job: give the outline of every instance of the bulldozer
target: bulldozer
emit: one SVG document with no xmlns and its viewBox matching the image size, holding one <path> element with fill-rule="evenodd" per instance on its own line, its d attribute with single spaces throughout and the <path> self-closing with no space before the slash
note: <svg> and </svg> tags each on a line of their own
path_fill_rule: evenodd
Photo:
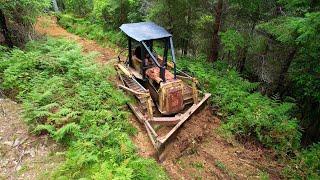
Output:
<svg viewBox="0 0 320 180">
<path fill-rule="evenodd" d="M 173 44 L 173 36 L 167 30 L 152 22 L 142 22 L 138 23 L 131 23 L 121 25 L 120 29 L 126 36 L 128 40 L 128 52 L 126 49 L 128 55 L 124 58 L 120 54 L 118 57 L 118 62 L 115 66 L 120 82 L 119 87 L 134 97 L 135 101 L 128 103 L 128 105 L 136 117 L 145 127 L 148 135 L 153 145 L 157 150 L 161 149 L 173 134 L 199 109 L 207 102 L 211 94 L 200 91 L 198 87 L 198 83 L 197 79 L 182 71 L 177 68 L 176 61 L 175 52 Z"/>
</svg>

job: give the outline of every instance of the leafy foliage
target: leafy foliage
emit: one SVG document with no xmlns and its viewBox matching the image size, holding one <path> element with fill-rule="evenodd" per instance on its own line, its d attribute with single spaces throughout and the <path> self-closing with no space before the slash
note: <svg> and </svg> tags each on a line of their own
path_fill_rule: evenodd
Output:
<svg viewBox="0 0 320 180">
<path fill-rule="evenodd" d="M 5 55 L 0 57 L 1 88 L 10 91 L 18 91 L 18 99 L 23 103 L 25 119 L 34 133 L 48 133 L 56 140 L 69 146 L 66 157 L 66 162 L 53 174 L 54 178 L 76 179 L 81 178 L 108 179 L 165 179 L 166 177 L 163 170 L 153 160 L 143 159 L 137 156 L 134 146 L 129 136 L 136 132 L 127 120 L 128 114 L 124 107 L 128 99 L 121 92 L 116 90 L 107 79 L 114 74 L 113 70 L 99 67 L 91 60 L 94 55 L 82 56 L 81 48 L 74 43 L 63 40 L 49 39 L 36 42 L 28 43 L 25 51 L 14 49 L 9 52 L 0 52 Z"/>
<path fill-rule="evenodd" d="M 319 1 L 305 0 L 278 0 L 279 3 L 283 5 L 284 5 L 285 8 L 289 10 L 290 15 L 303 15 L 308 12 L 320 11 L 320 5 Z"/>
<path fill-rule="evenodd" d="M 259 93 L 255 92 L 259 84 L 249 82 L 241 78 L 237 72 L 232 69 L 228 69 L 225 63 L 221 62 L 216 63 L 213 70 L 205 61 L 204 58 L 196 59 L 192 60 L 188 58 L 186 59 L 182 58 L 181 66 L 193 73 L 201 80 L 203 84 L 207 84 L 206 88 L 213 94 L 213 103 L 218 104 L 226 121 L 220 130 L 227 136 L 234 136 L 242 138 L 252 138 L 260 142 L 266 146 L 274 149 L 283 156 L 297 151 L 300 145 L 301 132 L 296 119 L 292 118 L 295 108 L 294 104 L 288 103 L 282 103 L 275 101 L 263 96 Z M 235 30 L 229 30 L 221 34 L 222 42 L 225 47 L 224 51 L 229 50 L 233 52 L 235 58 L 237 55 L 237 51 L 247 43 L 243 34 Z M 78 22 L 71 17 L 66 21 L 62 19 L 69 16 L 64 15 L 60 20 L 60 24 L 71 24 L 62 26 L 69 27 L 69 31 L 73 32 L 77 29 Z M 203 22 L 197 25 L 200 27 L 205 26 L 210 19 L 204 17 Z M 289 44 L 289 39 L 293 37 L 294 33 L 288 38 L 282 38 L 284 43 Z M 257 44 L 253 43 L 251 48 L 256 48 Z M 116 36 L 109 35 L 109 39 Z M 262 50 L 266 45 L 262 43 Z M 92 38 L 97 40 L 98 38 Z"/>
<path fill-rule="evenodd" d="M 194 73 L 198 77 L 202 84 L 206 85 L 206 89 L 212 93 L 212 101 L 220 107 L 226 122 L 222 125 L 221 130 L 227 135 L 233 135 L 246 138 L 251 137 L 265 145 L 274 149 L 280 154 L 284 156 L 289 152 L 296 150 L 299 146 L 301 134 L 299 128 L 297 120 L 290 116 L 294 107 L 294 104 L 276 102 L 254 91 L 257 89 L 258 84 L 248 82 L 239 76 L 239 75 L 235 70 L 227 68 L 226 64 L 219 62 L 210 67 L 202 58 L 195 60 L 185 58 L 180 60 L 180 65 L 190 72 Z"/>
<path fill-rule="evenodd" d="M 302 17 L 282 17 L 260 25 L 259 28 L 269 33 L 281 42 L 297 48 L 299 51 L 289 71 L 290 75 L 289 76 L 292 83 L 291 88 L 292 86 L 291 94 L 299 101 L 300 107 L 301 124 L 307 131 L 312 140 L 315 141 L 319 140 L 320 134 L 318 130 L 320 126 L 319 118 L 320 112 L 320 80 L 319 76 L 320 62 L 319 58 L 320 54 L 320 43 L 319 45 L 320 37 L 320 12 L 313 12 L 311 13 L 307 13 Z"/>
<path fill-rule="evenodd" d="M 238 52 L 238 49 L 243 48 L 245 44 L 245 40 L 243 36 L 238 32 L 236 30 L 230 29 L 225 32 L 221 32 L 220 35 L 221 35 L 221 39 L 223 46 L 223 50 L 227 52 L 233 54 L 231 55 L 236 56 Z"/>
<path fill-rule="evenodd" d="M 35 23 L 37 17 L 45 8 L 49 7 L 50 1 L 48 0 L 12 0 L 8 1 L 1 1 L 0 5 L 0 9 L 5 11 L 5 13 L 9 19 L 26 26 Z"/>
<path fill-rule="evenodd" d="M 224 47 L 226 51 L 230 51 L 235 52 L 238 46 L 239 47 L 243 47 L 244 41 L 244 40 L 238 32 L 234 30 L 229 29 L 228 31 L 221 33 L 221 39 L 222 41 L 225 45 L 225 47 Z"/>
<path fill-rule="evenodd" d="M 199 51 L 204 52 L 203 50 L 208 50 L 207 44 L 200 44 L 196 41 L 200 40 L 199 41 L 207 43 L 208 41 L 202 37 L 209 38 L 206 33 L 210 33 L 212 31 L 206 26 L 211 26 L 213 21 L 213 17 L 211 13 L 207 11 L 208 6 L 206 1 L 192 0 L 153 0 L 148 10 L 147 18 L 161 25 L 167 29 L 173 34 L 176 48 L 182 50 L 184 55 L 188 54 L 189 50 Z M 204 47 L 204 49 L 200 49 L 197 47 Z M 204 31 L 205 33 L 200 33 Z"/>
<path fill-rule="evenodd" d="M 285 168 L 284 173 L 285 176 L 291 179 L 299 179 L 303 178 L 310 179 L 319 179 L 320 177 L 320 161 L 319 163 L 320 155 L 320 143 L 312 145 L 309 148 L 303 151 Z"/>
<path fill-rule="evenodd" d="M 71 12 L 78 16 L 83 17 L 87 16 L 89 14 L 93 11 L 94 5 L 94 1 L 92 0 L 63 0 L 65 6 L 67 11 Z"/>
<path fill-rule="evenodd" d="M 142 0 L 85 0 L 61 0 L 66 7 L 67 12 L 83 18 L 92 19 L 93 22 L 99 21 L 104 24 L 108 24 L 109 29 L 116 30 L 121 24 L 129 22 L 137 22 L 143 20 L 143 13 L 141 9 L 142 4 Z"/>
<path fill-rule="evenodd" d="M 141 1 L 139 0 L 108 0 L 105 5 L 101 10 L 102 17 L 106 23 L 114 29 L 117 29 L 121 24 L 131 22 L 138 22 L 142 21 L 143 17 L 143 15 L 141 11 L 140 13 Z"/>
<path fill-rule="evenodd" d="M 125 36 L 121 33 L 118 31 L 111 30 L 106 28 L 104 24 L 100 22 L 92 23 L 90 20 L 82 18 L 76 18 L 71 15 L 66 14 L 62 15 L 59 15 L 59 24 L 70 32 L 90 39 L 95 40 L 101 44 L 106 45 L 111 45 L 111 46 L 115 44 L 119 46 L 125 46 L 126 40 Z"/>
<path fill-rule="evenodd" d="M 289 72 L 292 89 L 292 95 L 296 100 L 288 96 L 291 102 L 299 102 L 297 106 L 290 103 L 282 103 L 268 98 L 256 92 L 259 85 L 255 83 L 250 83 L 241 78 L 234 70 L 228 69 L 223 62 L 215 64 L 213 70 L 204 62 L 204 58 L 181 63 L 192 67 L 184 67 L 194 73 L 207 85 L 207 89 L 214 94 L 213 99 L 214 104 L 218 104 L 226 121 L 221 129 L 225 134 L 242 138 L 252 138 L 273 149 L 283 156 L 287 154 L 296 153 L 300 145 L 300 140 L 302 135 L 300 130 L 301 126 L 309 131 L 312 126 L 312 131 L 317 132 L 319 124 L 313 120 L 319 116 L 319 108 L 311 108 L 314 106 L 318 107 L 317 97 L 318 93 L 318 53 L 318 23 L 317 6 L 311 7 L 313 2 L 309 1 L 259 1 L 233 0 L 227 2 L 229 8 L 226 14 L 220 35 L 223 55 L 227 55 L 227 61 L 233 65 L 242 59 L 246 66 L 246 76 L 255 79 L 252 75 L 258 73 L 256 69 L 265 71 L 258 62 L 268 63 L 276 77 L 277 65 L 285 61 L 289 48 L 302 47 L 292 63 Z M 208 53 L 208 46 L 211 42 L 211 36 L 214 19 L 213 1 L 170 1 L 162 0 L 148 2 L 147 11 L 147 18 L 157 22 L 173 33 L 178 52 L 184 54 L 189 51 L 195 54 Z M 93 16 L 95 20 L 88 18 L 78 21 L 71 17 L 66 22 L 61 18 L 60 23 L 72 32 L 84 30 L 78 34 L 88 38 L 95 30 L 87 27 L 98 24 L 104 37 L 108 37 L 114 43 L 125 45 L 126 40 L 110 33 L 117 25 L 112 19 L 107 23 L 105 29 L 101 20 L 103 16 L 103 7 L 110 12 L 115 12 L 115 8 L 120 7 L 119 2 L 111 5 L 109 1 L 105 1 L 102 6 L 97 6 Z M 269 36 L 264 36 L 257 32 L 263 29 L 282 46 L 274 46 L 275 42 L 270 43 Z M 260 75 L 263 82 L 270 83 L 278 78 L 265 77 L 265 73 Z M 277 9 L 278 3 L 283 4 L 286 9 Z M 94 34 L 91 38 L 96 40 L 103 39 Z M 299 122 L 294 117 L 305 120 Z M 89 22 L 85 25 L 81 26 L 84 21 Z M 137 7 L 136 12 L 141 10 Z M 285 12 L 288 15 L 282 16 Z M 120 38 L 122 43 L 118 43 Z M 314 12 L 305 14 L 309 11 Z"/>
<path fill-rule="evenodd" d="M 33 31 L 33 26 L 35 23 L 37 18 L 44 10 L 50 6 L 50 0 L 1 0 L 0 5 L 0 11 L 4 14 L 6 21 L 6 25 L 8 28 L 11 40 L 16 46 L 23 46 L 25 42 L 29 41 L 33 36 L 34 38 Z M 2 33 L 2 27 L 2 23 L 0 27 Z"/>
</svg>

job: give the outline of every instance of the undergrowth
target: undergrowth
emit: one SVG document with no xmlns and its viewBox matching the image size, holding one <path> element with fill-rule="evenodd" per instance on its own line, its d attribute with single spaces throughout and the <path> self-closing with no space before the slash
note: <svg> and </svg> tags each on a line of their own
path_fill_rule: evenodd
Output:
<svg viewBox="0 0 320 180">
<path fill-rule="evenodd" d="M 245 139 L 253 139 L 267 147 L 272 149 L 284 159 L 288 157 L 292 158 L 292 155 L 299 154 L 301 134 L 300 128 L 297 120 L 291 115 L 295 105 L 291 103 L 282 103 L 264 96 L 257 92 L 258 84 L 250 82 L 240 77 L 236 71 L 228 68 L 226 64 L 222 62 L 217 62 L 214 64 L 208 64 L 205 59 L 200 57 L 196 59 L 186 58 L 180 58 L 178 61 L 180 67 L 196 76 L 205 87 L 204 88 L 212 94 L 212 103 L 219 106 L 223 117 L 224 121 L 220 129 L 221 133 L 226 137 L 233 137 Z M 112 43 L 125 47 L 126 39 L 118 33 L 102 26 L 101 23 L 96 23 L 87 19 L 79 19 L 75 18 L 71 15 L 59 15 L 59 24 L 66 28 L 70 31 L 84 37 L 88 37 L 99 42 L 104 38 L 108 37 Z M 299 166 L 300 171 L 304 171 L 305 168 L 314 165 Z M 93 32 L 98 30 L 100 33 Z M 287 168 L 293 171 L 295 169 Z M 292 161 L 299 161 L 295 159 Z M 94 27 L 97 29 L 92 29 Z"/>
<path fill-rule="evenodd" d="M 125 109 L 125 105 L 128 100 L 124 94 L 116 90 L 107 79 L 114 75 L 113 70 L 100 67 L 93 62 L 94 55 L 83 56 L 80 47 L 71 41 L 50 39 L 27 43 L 25 50 L 14 49 L 6 52 L 2 47 L 0 51 L 0 88 L 8 92 L 18 92 L 17 99 L 22 102 L 24 110 L 23 114 L 26 121 L 29 125 L 31 131 L 38 134 L 48 133 L 53 139 L 64 144 L 68 147 L 66 155 L 66 161 L 52 174 L 53 178 L 68 179 L 88 178 L 93 179 L 166 179 L 165 173 L 154 160 L 140 158 L 135 151 L 135 147 L 130 139 L 130 135 L 134 134 L 135 130 L 128 122 L 128 113 Z"/>
<path fill-rule="evenodd" d="M 97 19 L 92 19 L 92 17 L 82 18 L 77 18 L 70 14 L 60 14 L 57 16 L 59 25 L 60 25 L 68 31 L 77 35 L 93 40 L 97 41 L 100 44 L 109 46 L 113 46 L 115 45 L 123 47 L 126 46 L 127 39 L 126 38 L 120 31 L 116 31 L 109 27 L 105 27 L 107 26 L 102 22 L 97 21 Z"/>
<path fill-rule="evenodd" d="M 287 164 L 283 171 L 283 177 L 290 179 L 320 179 L 320 144 L 315 144 L 310 147 L 302 150 L 300 146 L 301 131 L 297 120 L 293 117 L 292 112 L 294 109 L 294 104 L 288 103 L 282 103 L 271 99 L 262 95 L 256 91 L 258 84 L 250 82 L 240 77 L 234 69 L 230 69 L 224 62 L 219 61 L 213 64 L 207 62 L 202 58 L 194 59 L 184 58 L 180 58 L 178 62 L 180 67 L 197 77 L 206 90 L 211 92 L 213 104 L 218 105 L 224 121 L 220 128 L 221 133 L 226 136 L 246 138 L 252 138 L 261 143 L 265 146 L 273 149 L 282 157 L 281 161 Z"/>
<path fill-rule="evenodd" d="M 294 104 L 288 103 L 281 103 L 270 99 L 262 95 L 256 91 L 258 84 L 249 82 L 240 77 L 238 73 L 232 69 L 228 69 L 224 63 L 220 62 L 215 63 L 214 68 L 206 62 L 205 58 L 194 59 L 182 58 L 178 60 L 179 66 L 193 73 L 201 81 L 201 84 L 206 84 L 206 90 L 210 91 L 212 95 L 212 99 L 213 103 L 219 105 L 226 120 L 221 129 L 226 136 L 245 137 L 243 138 L 252 137 L 266 146 L 274 149 L 280 154 L 284 156 L 298 149 L 300 142 L 301 134 L 299 130 L 299 126 L 296 119 L 291 118 L 291 112 L 294 108 Z M 100 41 L 101 38 L 111 38 L 112 43 L 122 44 L 121 47 L 126 41 L 124 37 L 120 38 L 118 35 L 114 36 L 107 33 L 115 33 L 114 31 L 102 28 L 103 26 L 98 23 L 92 24 L 88 19 L 75 18 L 74 16 L 62 13 L 59 17 L 59 24 L 66 28 L 70 31 L 82 36 L 91 38 Z M 97 35 L 94 31 L 100 31 L 101 37 Z M 91 30 L 91 27 L 100 27 Z"/>
<path fill-rule="evenodd" d="M 272 148 L 278 153 L 283 156 L 293 152 L 298 149 L 301 135 L 297 120 L 291 117 L 291 112 L 295 105 L 288 103 L 281 103 L 270 99 L 262 95 L 256 91 L 258 84 L 250 82 L 240 77 L 236 71 L 227 67 L 227 65 L 222 62 L 216 62 L 214 65 L 207 62 L 202 58 L 197 59 L 181 58 L 179 61 L 179 66 L 196 76 L 199 79 L 200 83 L 205 85 L 205 89 L 209 91 L 212 95 L 212 102 L 220 107 L 221 112 L 225 121 L 222 125 L 220 129 L 224 135 L 245 138 L 253 138 L 267 147 Z"/>
<path fill-rule="evenodd" d="M 38 133 L 47 132 L 55 139 L 68 145 L 67 162 L 55 172 L 54 177 L 76 178 L 87 177 L 98 179 L 162 179 L 166 178 L 163 170 L 158 167 L 154 161 L 139 158 L 135 153 L 134 146 L 127 135 L 133 134 L 134 130 L 127 122 L 127 112 L 122 108 L 128 100 L 124 95 L 114 90 L 111 84 L 104 80 L 113 75 L 112 69 L 100 69 L 87 60 L 91 57 L 82 57 L 79 46 L 60 40 L 54 40 L 50 39 L 46 42 L 34 42 L 29 44 L 25 52 L 16 49 L 7 54 L 0 48 L 1 61 L 0 66 L 0 72 L 2 76 L 2 87 L 7 91 L 20 92 L 17 98 L 23 102 L 25 110 L 25 117 L 33 132 Z M 187 58 L 180 58 L 177 65 L 197 77 L 206 90 L 212 94 L 211 101 L 220 108 L 224 122 L 220 129 L 223 135 L 236 137 L 253 139 L 267 147 L 273 149 L 285 159 L 289 155 L 298 154 L 285 169 L 284 176 L 290 178 L 309 178 L 318 179 L 320 170 L 319 165 L 319 158 L 320 146 L 317 144 L 299 153 L 301 134 L 297 120 L 291 114 L 294 108 L 294 104 L 288 103 L 282 103 L 264 96 L 257 92 L 258 84 L 250 82 L 240 77 L 236 71 L 227 67 L 225 63 L 219 61 L 213 64 L 206 62 L 204 58 L 191 59 Z M 71 15 L 62 14 L 58 17 L 60 25 L 75 34 L 97 41 L 101 44 L 109 43 L 124 47 L 126 40 L 120 33 L 109 29 L 102 24 L 91 19 L 76 18 Z"/>
<path fill-rule="evenodd" d="M 320 179 L 320 143 L 310 146 L 308 149 L 304 150 L 293 160 L 291 162 L 285 169 L 284 172 L 284 176 L 288 177 L 290 179 L 300 179 L 303 177 L 306 179 Z"/>
</svg>

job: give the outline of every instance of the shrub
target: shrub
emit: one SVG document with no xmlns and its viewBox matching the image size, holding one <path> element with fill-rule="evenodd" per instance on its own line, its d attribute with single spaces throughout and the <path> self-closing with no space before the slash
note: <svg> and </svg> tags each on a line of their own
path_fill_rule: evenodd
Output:
<svg viewBox="0 0 320 180">
<path fill-rule="evenodd" d="M 32 38 L 37 38 L 33 28 L 38 16 L 42 14 L 44 10 L 50 8 L 50 0 L 1 0 L 0 5 L 0 12 L 3 13 L 4 22 L 1 16 L 1 32 L 3 27 L 4 28 L 2 23 L 5 23 L 8 29 L 7 35 L 10 37 L 6 39 L 12 42 L 7 42 L 9 46 L 18 46 L 22 47 L 28 41 Z"/>
<path fill-rule="evenodd" d="M 23 114 L 32 131 L 39 134 L 47 133 L 56 140 L 68 146 L 68 150 L 66 154 L 66 160 L 53 175 L 54 178 L 69 178 L 122 179 L 166 179 L 164 171 L 158 166 L 154 160 L 139 158 L 130 137 L 135 131 L 128 121 L 128 113 L 124 107 L 129 99 L 106 80 L 115 74 L 112 69 L 104 68 L 97 66 L 92 59 L 93 55 L 83 56 L 80 47 L 74 43 L 50 38 L 51 39 L 28 43 L 25 51 L 15 49 L 9 52 L 0 51 L 0 65 L 1 89 L 19 91 L 17 98 L 22 101 L 24 110 Z"/>
<path fill-rule="evenodd" d="M 126 0 L 122 1 L 116 0 L 108 0 L 105 5 L 101 10 L 102 19 L 103 19 L 105 23 L 113 29 L 117 29 L 122 23 L 137 22 L 142 21 L 143 17 L 143 13 L 141 11 L 142 1 L 140 0 Z"/>
<path fill-rule="evenodd" d="M 290 164 L 285 168 L 284 173 L 285 176 L 290 179 L 300 179 L 304 178 L 309 179 L 320 179 L 320 160 L 319 162 L 320 156 L 320 143 L 313 145 L 307 149 L 303 150 L 294 160 L 292 160 Z"/>
<path fill-rule="evenodd" d="M 65 0 L 63 1 L 67 11 L 71 12 L 77 15 L 77 16 L 84 17 L 91 13 L 93 11 L 94 7 L 94 2 L 91 0 Z"/>
<path fill-rule="evenodd" d="M 205 85 L 205 89 L 211 92 L 212 96 L 212 102 L 220 107 L 223 116 L 226 121 L 221 127 L 222 132 L 226 135 L 233 135 L 246 138 L 251 137 L 265 145 L 274 149 L 279 153 L 284 155 L 297 149 L 299 146 L 301 134 L 299 128 L 297 120 L 291 117 L 291 112 L 294 108 L 294 104 L 277 102 L 266 97 L 255 91 L 258 86 L 258 84 L 250 82 L 240 77 L 238 73 L 233 69 L 228 69 L 227 65 L 220 61 L 213 64 L 207 63 L 203 58 L 195 59 L 183 58 L 179 60 L 179 66 L 192 73 L 198 78 L 201 83 Z"/>
</svg>

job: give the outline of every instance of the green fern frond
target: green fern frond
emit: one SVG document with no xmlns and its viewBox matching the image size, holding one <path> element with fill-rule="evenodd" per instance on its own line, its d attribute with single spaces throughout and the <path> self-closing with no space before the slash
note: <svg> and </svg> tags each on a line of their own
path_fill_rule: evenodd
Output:
<svg viewBox="0 0 320 180">
<path fill-rule="evenodd" d="M 38 135 L 45 132 L 50 134 L 52 135 L 54 134 L 56 130 L 54 126 L 50 125 L 39 125 L 31 132 L 37 134 L 38 134 Z"/>
<path fill-rule="evenodd" d="M 60 106 L 58 103 L 54 102 L 49 104 L 48 104 L 40 108 L 40 109 L 49 111 L 55 108 L 59 108 Z"/>
<path fill-rule="evenodd" d="M 48 117 L 53 113 L 48 112 L 50 111 L 45 111 L 37 110 L 39 111 L 35 111 L 34 114 L 35 118 L 39 118 Z"/>
<path fill-rule="evenodd" d="M 70 140 L 71 137 L 69 136 L 73 136 L 77 137 L 81 134 L 80 131 L 81 127 L 75 123 L 71 123 L 69 124 L 68 124 L 59 129 L 54 135 L 54 139 L 58 141 Z"/>
</svg>

